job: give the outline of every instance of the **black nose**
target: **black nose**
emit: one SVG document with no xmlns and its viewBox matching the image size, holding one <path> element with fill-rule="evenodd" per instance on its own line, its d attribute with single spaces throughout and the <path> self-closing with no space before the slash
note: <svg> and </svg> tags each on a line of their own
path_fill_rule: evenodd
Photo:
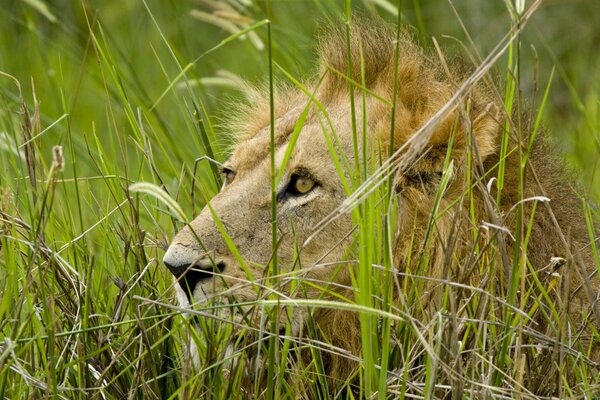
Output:
<svg viewBox="0 0 600 400">
<path fill-rule="evenodd" d="M 223 261 L 215 261 L 207 259 L 199 260 L 191 264 L 189 263 L 176 263 L 165 258 L 163 262 L 165 265 L 177 279 L 179 284 L 186 293 L 191 302 L 190 296 L 193 292 L 198 282 L 206 280 L 213 277 L 214 273 L 219 273 L 223 271 L 226 265 Z"/>
</svg>

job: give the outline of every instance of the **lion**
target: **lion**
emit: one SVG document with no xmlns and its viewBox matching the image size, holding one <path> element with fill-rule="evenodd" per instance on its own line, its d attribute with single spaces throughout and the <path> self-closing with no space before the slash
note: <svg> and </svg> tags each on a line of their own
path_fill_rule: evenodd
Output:
<svg viewBox="0 0 600 400">
<path fill-rule="evenodd" d="M 175 277 L 177 297 L 183 308 L 213 307 L 215 318 L 232 323 L 235 331 L 252 325 L 300 341 L 307 336 L 326 344 L 318 348 L 330 390 L 356 384 L 364 344 L 359 310 L 346 307 L 309 306 L 311 300 L 354 303 L 360 291 L 355 280 L 359 273 L 360 224 L 354 211 L 341 212 L 355 188 L 368 197 L 384 185 L 389 188 L 382 219 L 392 215 L 389 266 L 368 265 L 392 291 L 393 306 L 387 310 L 410 324 L 391 323 L 393 347 L 400 355 L 384 366 L 389 384 L 420 378 L 424 354 L 410 354 L 402 335 L 409 335 L 428 352 L 427 340 L 443 333 L 439 352 L 439 383 L 448 383 L 452 389 L 439 389 L 442 396 L 471 384 L 472 393 L 493 393 L 491 385 L 528 395 L 560 393 L 564 384 L 559 371 L 577 363 L 598 367 L 597 346 L 591 333 L 597 329 L 598 284 L 583 203 L 559 157 L 554 156 L 544 132 L 534 137 L 536 128 L 523 113 L 508 110 L 488 77 L 463 92 L 457 108 L 446 107 L 470 72 L 463 62 L 434 56 L 419 46 L 405 28 L 399 32 L 382 22 L 356 20 L 348 29 L 328 28 L 320 38 L 316 78 L 302 84 L 278 86 L 271 99 L 269 90 L 251 89 L 248 102 L 226 117 L 237 141 L 229 158 L 221 167 L 225 185 L 194 220 L 177 233 L 162 260 Z M 488 324 L 513 339 L 506 341 L 515 374 L 493 371 L 459 380 L 461 368 L 481 364 L 468 358 L 470 349 L 489 346 L 489 354 L 500 354 L 502 344 L 464 335 L 477 324 Z M 276 315 L 264 307 L 268 299 L 286 302 Z M 372 170 L 384 171 L 383 178 L 368 184 Z M 304 349 L 292 364 L 308 363 Z M 422 395 L 417 386 L 408 385 L 406 390 Z M 581 378 L 571 377 L 571 391 Z M 198 351 L 191 349 L 198 364 Z M 358 199 L 351 208 L 361 207 Z"/>
</svg>

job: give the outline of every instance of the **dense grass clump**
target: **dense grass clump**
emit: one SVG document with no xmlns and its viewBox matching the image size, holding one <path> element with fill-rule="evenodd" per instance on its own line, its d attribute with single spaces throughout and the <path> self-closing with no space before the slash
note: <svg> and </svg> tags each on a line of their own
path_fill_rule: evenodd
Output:
<svg viewBox="0 0 600 400">
<path fill-rule="evenodd" d="M 335 160 L 338 167 L 354 171 L 346 185 L 349 196 L 369 186 L 368 195 L 350 209 L 356 229 L 355 243 L 370 243 L 349 254 L 348 264 L 358 266 L 352 289 L 361 289 L 354 300 L 342 297 L 293 302 L 266 289 L 254 312 L 291 314 L 298 304 L 310 310 L 347 309 L 359 315 L 363 348 L 358 371 L 334 390 L 323 369 L 327 353 L 357 358 L 333 347 L 316 325 L 308 324 L 304 337 L 293 337 L 289 328 L 271 335 L 269 326 L 233 326 L 219 317 L 218 307 L 197 308 L 195 318 L 182 314 L 174 295 L 172 277 L 160 262 L 171 239 L 217 193 L 223 182 L 217 166 L 227 158 L 232 142 L 223 128 L 230 118 L 231 104 L 247 100 L 246 82 L 281 82 L 302 89 L 314 61 L 314 32 L 318 24 L 332 20 L 353 23 L 352 10 L 413 26 L 411 33 L 427 47 L 453 48 L 476 68 L 509 31 L 513 40 L 484 79 L 495 87 L 507 110 L 532 123 L 510 127 L 531 140 L 547 125 L 569 166 L 580 173 L 571 188 L 581 196 L 592 257 L 599 269 L 595 200 L 600 193 L 597 181 L 600 121 L 598 56 L 594 50 L 600 36 L 600 8 L 592 4 L 556 1 L 528 14 L 519 2 L 490 2 L 476 7 L 470 2 L 400 2 L 367 0 L 336 4 L 328 1 L 270 2 L 233 0 L 226 2 L 148 2 L 93 5 L 65 0 L 52 4 L 41 1 L 15 2 L 1 7 L 0 42 L 0 399 L 41 398 L 329 398 L 434 398 L 535 398 L 521 385 L 529 365 L 519 344 L 524 334 L 520 323 L 543 308 L 545 321 L 560 339 L 543 338 L 545 344 L 565 351 L 550 380 L 558 396 L 580 398 L 600 392 L 597 364 L 590 358 L 600 338 L 592 311 L 587 318 L 590 347 L 573 346 L 561 322 L 566 303 L 556 304 L 549 295 L 558 281 L 551 278 L 526 288 L 519 274 L 500 292 L 486 280 L 476 287 L 469 279 L 440 281 L 440 313 L 425 324 L 412 316 L 426 286 L 417 269 L 395 274 L 390 261 L 397 208 L 391 177 L 369 187 L 371 174 L 378 169 L 388 154 L 372 154 L 364 164 L 344 165 L 345 160 Z M 517 232 L 506 233 L 526 250 L 505 255 L 516 271 L 524 271 L 531 221 L 522 218 Z M 492 239 L 474 252 L 473 264 L 484 271 L 504 247 Z M 280 277 L 275 256 L 265 287 L 275 287 L 281 279 L 302 281 L 300 273 Z M 439 191 L 433 196 L 441 196 L 452 169 L 447 157 Z M 193 365 L 188 355 L 191 342 L 199 349 L 200 365 Z M 427 230 L 446 212 L 438 203 Z M 464 310 L 455 309 L 458 293 L 470 299 Z M 401 289 L 403 302 L 392 301 L 394 286 Z M 427 264 L 426 250 L 414 266 Z M 529 150 L 520 159 L 526 166 Z M 272 185 L 279 179 L 274 169 Z"/>
</svg>

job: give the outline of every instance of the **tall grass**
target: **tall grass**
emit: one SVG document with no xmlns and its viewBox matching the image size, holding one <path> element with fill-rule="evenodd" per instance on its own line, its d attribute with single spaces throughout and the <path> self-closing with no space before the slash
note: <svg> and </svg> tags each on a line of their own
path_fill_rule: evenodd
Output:
<svg viewBox="0 0 600 400">
<path fill-rule="evenodd" d="M 541 308 L 557 332 L 565 331 L 560 316 L 566 304 L 554 304 L 549 294 L 558 281 L 536 279 L 536 287 L 525 287 L 524 275 L 532 269 L 525 259 L 532 223 L 519 205 L 514 251 L 501 266 L 490 262 L 503 248 L 499 239 L 484 241 L 482 230 L 472 229 L 474 256 L 471 267 L 494 274 L 509 266 L 510 283 L 500 294 L 490 281 L 475 287 L 468 278 L 440 281 L 439 313 L 429 321 L 416 320 L 427 281 L 421 276 L 428 260 L 427 248 L 419 260 L 404 260 L 411 268 L 398 275 L 392 268 L 393 239 L 398 209 L 390 176 L 374 187 L 369 180 L 388 157 L 387 149 L 355 156 L 355 165 L 335 154 L 336 135 L 325 109 L 301 82 L 311 66 L 313 30 L 319 21 L 344 18 L 352 25 L 351 8 L 418 26 L 422 41 L 450 32 L 476 62 L 505 34 L 524 21 L 507 1 L 470 9 L 471 2 L 456 2 L 456 19 L 446 17 L 455 5 L 428 1 L 403 2 L 401 13 L 392 1 L 312 2 L 244 2 L 212 3 L 152 2 L 90 6 L 68 1 L 55 5 L 34 1 L 2 5 L 0 32 L 0 290 L 0 398 L 285 398 L 328 398 L 332 395 L 321 358 L 330 353 L 355 358 L 321 339 L 319 328 L 309 318 L 305 338 L 293 337 L 289 325 L 280 333 L 265 316 L 259 325 L 232 326 L 219 311 L 220 304 L 183 315 L 174 298 L 171 277 L 160 261 L 172 236 L 217 193 L 222 182 L 212 161 L 193 162 L 202 156 L 219 161 L 226 159 L 230 143 L 220 131 L 219 118 L 228 118 L 227 98 L 243 97 L 240 78 L 270 83 L 281 79 L 307 92 L 307 105 L 322 109 L 330 154 L 349 195 L 361 188 L 370 188 L 351 209 L 359 252 L 349 254 L 348 266 L 356 265 L 352 290 L 359 289 L 355 301 L 333 293 L 326 282 L 304 282 L 301 261 L 287 276 L 280 273 L 276 256 L 277 225 L 273 224 L 273 256 L 268 281 L 254 280 L 255 290 L 264 295 L 252 305 L 273 321 L 304 306 L 310 314 L 323 307 L 347 309 L 359 314 L 363 352 L 357 360 L 360 368 L 337 393 L 338 398 L 534 397 L 520 386 L 526 366 L 520 345 L 523 322 Z M 574 24 L 548 6 L 513 43 L 508 56 L 495 64 L 506 82 L 496 90 L 503 93 L 506 108 L 529 112 L 536 126 L 528 138 L 531 144 L 541 121 L 556 129 L 574 164 L 584 168 L 585 195 L 597 196 L 598 96 L 600 77 L 595 52 L 569 53 L 568 46 L 593 47 L 599 34 L 594 28 L 556 49 L 537 30 L 562 36 Z M 586 348 L 576 354 L 567 350 L 558 380 L 562 397 L 594 396 L 600 383 L 596 370 L 586 366 Z M 274 291 L 280 281 L 322 287 L 323 299 L 287 300 Z M 450 210 L 439 199 L 453 170 L 448 156 L 428 230 Z M 596 208 L 583 200 L 593 254 L 598 264 Z M 567 11 L 587 16 L 600 14 L 594 7 L 563 3 Z M 352 114 L 357 152 L 366 122 Z M 464 197 L 472 205 L 478 177 L 472 177 Z M 352 100 L 353 109 L 364 111 L 366 91 Z M 566 376 L 572 373 L 582 385 L 575 393 Z M 273 199 L 280 176 L 271 164 Z M 187 355 L 195 345 L 200 355 L 199 367 Z M 364 60 L 351 59 L 351 68 L 362 70 Z M 520 98 L 523 91 L 534 94 L 530 104 Z M 305 122 L 300 118 L 291 137 L 297 136 Z M 520 154 L 525 169 L 531 147 Z M 567 335 L 554 345 L 568 349 Z M 482 9 L 489 27 L 481 27 Z M 245 379 L 249 370 L 254 379 L 249 385 Z M 259 362 L 267 354 L 267 369 Z M 354 171 L 346 182 L 345 170 Z"/>
</svg>

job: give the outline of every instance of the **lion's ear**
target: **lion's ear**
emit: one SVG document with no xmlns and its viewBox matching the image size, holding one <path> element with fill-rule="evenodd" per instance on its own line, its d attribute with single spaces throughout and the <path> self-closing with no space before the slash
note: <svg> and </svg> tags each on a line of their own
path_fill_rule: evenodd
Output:
<svg viewBox="0 0 600 400">
<path fill-rule="evenodd" d="M 469 111 L 456 111 L 447 117 L 440 125 L 437 130 L 432 136 L 429 142 L 430 147 L 440 146 L 447 147 L 451 145 L 452 149 L 452 157 L 458 159 L 465 155 L 469 147 L 473 145 L 472 151 L 477 153 L 477 157 L 483 162 L 490 155 L 496 152 L 501 134 L 501 119 L 498 107 L 493 103 L 489 103 L 485 106 L 472 104 Z"/>
<path fill-rule="evenodd" d="M 396 188 L 399 192 L 409 188 L 427 194 L 435 193 L 438 189 L 444 170 L 444 166 L 450 164 L 449 160 L 454 160 L 457 167 L 464 165 L 468 146 L 471 141 L 469 135 L 474 138 L 479 158 L 482 162 L 490 155 L 496 152 L 501 130 L 497 109 L 494 105 L 489 105 L 470 118 L 469 123 L 460 126 L 457 119 L 448 119 L 433 136 L 429 144 L 411 165 L 404 169 L 396 180 Z"/>
<path fill-rule="evenodd" d="M 444 144 L 429 146 L 423 151 L 416 161 L 402 171 L 396 178 L 396 191 L 401 192 L 407 189 L 411 189 L 416 190 L 425 194 L 432 194 L 436 192 L 442 177 L 445 161 L 448 156 L 448 146 Z"/>
<path fill-rule="evenodd" d="M 440 130 L 432 139 L 436 144 L 453 142 L 453 148 L 458 152 L 465 152 L 472 141 L 478 156 L 482 162 L 491 154 L 496 151 L 501 132 L 500 115 L 498 108 L 494 103 L 489 103 L 485 106 L 472 104 L 469 111 L 463 110 L 462 112 L 456 111 L 454 117 L 448 118 L 442 126 Z"/>
</svg>

